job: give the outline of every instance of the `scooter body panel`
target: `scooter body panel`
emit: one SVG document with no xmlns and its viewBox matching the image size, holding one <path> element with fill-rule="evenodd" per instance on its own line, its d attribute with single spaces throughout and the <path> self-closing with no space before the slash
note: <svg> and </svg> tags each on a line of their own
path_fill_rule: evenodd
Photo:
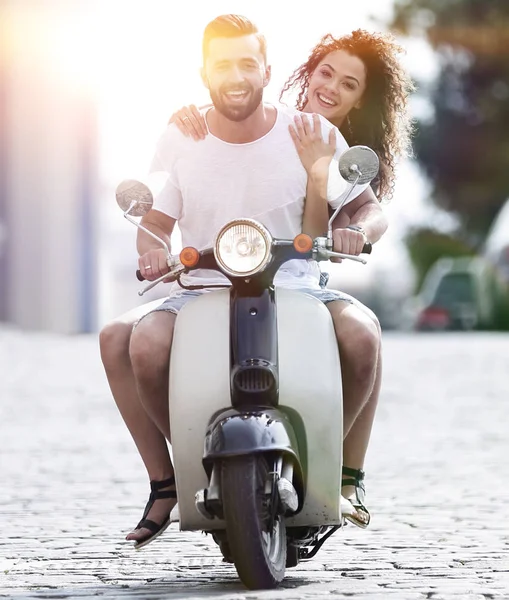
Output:
<svg viewBox="0 0 509 600">
<path fill-rule="evenodd" d="M 342 438 L 343 424 L 341 371 L 337 341 L 330 312 L 322 302 L 310 295 L 293 290 L 279 289 L 277 297 L 278 307 L 279 357 L 279 403 L 282 410 L 287 408 L 298 413 L 305 427 L 305 448 L 300 449 L 303 470 L 306 477 L 305 485 L 306 495 L 302 509 L 296 516 L 286 520 L 287 527 L 298 526 L 317 526 L 341 523 L 340 495 L 342 460 Z"/>
<path fill-rule="evenodd" d="M 302 509 L 295 517 L 287 519 L 287 526 L 319 526 L 340 523 L 340 496 L 342 453 L 342 394 L 339 355 L 330 313 L 324 305 L 313 297 L 298 291 L 278 288 L 277 295 L 279 390 L 279 409 L 287 414 L 296 431 L 299 445 L 299 454 L 305 474 L 306 497 Z M 180 523 L 181 530 L 201 530 L 224 529 L 224 522 L 218 519 L 207 520 L 195 508 L 195 492 L 208 486 L 208 479 L 202 463 L 206 432 L 212 415 L 230 408 L 230 293 L 227 289 L 207 293 L 186 303 L 176 319 L 170 365 L 170 407 L 172 446 L 179 501 Z"/>
</svg>

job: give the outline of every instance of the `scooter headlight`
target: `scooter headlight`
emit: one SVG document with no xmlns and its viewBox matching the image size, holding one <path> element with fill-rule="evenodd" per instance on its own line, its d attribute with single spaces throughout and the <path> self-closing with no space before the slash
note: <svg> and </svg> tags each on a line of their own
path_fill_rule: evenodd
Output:
<svg viewBox="0 0 509 600">
<path fill-rule="evenodd" d="M 214 248 L 214 253 L 217 263 L 225 273 L 234 276 L 250 276 L 263 270 L 271 259 L 272 238 L 269 232 L 258 222 L 248 219 L 236 219 L 226 224 L 217 236 Z"/>
</svg>

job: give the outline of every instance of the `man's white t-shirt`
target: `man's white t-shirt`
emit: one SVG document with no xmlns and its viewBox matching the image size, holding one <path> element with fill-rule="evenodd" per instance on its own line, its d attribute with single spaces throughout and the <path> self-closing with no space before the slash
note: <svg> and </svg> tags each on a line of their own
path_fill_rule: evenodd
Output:
<svg viewBox="0 0 509 600">
<path fill-rule="evenodd" d="M 238 218 L 252 218 L 263 224 L 275 239 L 292 239 L 301 232 L 307 181 L 307 175 L 298 155 L 288 129 L 295 115 L 304 113 L 284 107 L 277 107 L 277 116 L 274 126 L 267 134 L 253 142 L 239 144 L 226 142 L 209 133 L 204 140 L 197 141 L 183 135 L 175 125 L 169 125 L 159 140 L 151 168 L 151 173 L 163 171 L 167 179 L 164 188 L 155 198 L 153 208 L 177 220 L 181 233 L 183 247 L 191 246 L 201 250 L 212 247 L 218 232 L 228 221 Z M 276 275 L 275 284 L 293 288 L 319 288 L 319 266 L 314 260 L 292 260 L 284 264 Z M 181 278 L 184 284 L 229 284 L 228 280 L 218 271 L 196 270 Z M 336 129 L 337 148 L 335 158 L 349 147 L 343 137 Z M 327 140 L 333 126 L 321 116 L 322 136 Z M 347 202 L 356 198 L 367 186 L 356 186 Z M 335 209 L 343 200 L 343 195 L 329 199 L 330 206 Z M 169 296 L 179 293 L 182 288 L 174 283 Z"/>
</svg>

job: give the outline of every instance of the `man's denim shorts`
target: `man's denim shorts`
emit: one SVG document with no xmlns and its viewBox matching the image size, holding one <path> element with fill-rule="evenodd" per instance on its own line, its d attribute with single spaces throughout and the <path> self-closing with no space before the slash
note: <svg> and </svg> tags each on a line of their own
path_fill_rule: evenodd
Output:
<svg viewBox="0 0 509 600">
<path fill-rule="evenodd" d="M 177 314 L 180 310 L 188 301 L 205 293 L 192 290 L 183 290 L 163 301 L 161 304 L 150 312 L 165 311 Z M 345 293 L 338 291 L 320 288 L 320 289 L 303 288 L 298 290 L 299 291 L 313 296 L 325 304 L 338 300 L 357 305 L 358 303 L 354 298 Z"/>
</svg>

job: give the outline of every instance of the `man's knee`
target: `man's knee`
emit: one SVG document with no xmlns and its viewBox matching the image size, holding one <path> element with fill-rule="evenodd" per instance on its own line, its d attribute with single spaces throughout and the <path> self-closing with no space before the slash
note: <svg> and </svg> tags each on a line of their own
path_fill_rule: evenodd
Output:
<svg viewBox="0 0 509 600">
<path fill-rule="evenodd" d="M 173 336 L 174 315 L 160 312 L 154 315 L 150 315 L 140 321 L 132 333 L 129 348 L 129 355 L 135 373 L 138 378 L 150 378 L 168 367 L 170 350 Z"/>
<path fill-rule="evenodd" d="M 123 362 L 129 360 L 129 343 L 132 330 L 133 324 L 118 321 L 114 321 L 106 325 L 100 332 L 99 337 L 99 341 L 101 357 L 104 366 L 107 370 L 111 370 L 117 367 Z"/>
</svg>

